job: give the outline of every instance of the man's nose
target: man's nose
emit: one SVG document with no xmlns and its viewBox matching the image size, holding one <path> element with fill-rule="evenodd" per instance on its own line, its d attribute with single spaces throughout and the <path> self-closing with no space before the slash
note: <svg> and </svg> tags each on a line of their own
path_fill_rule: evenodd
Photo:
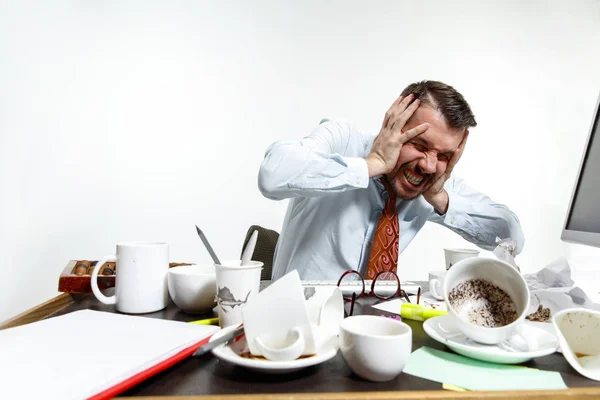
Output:
<svg viewBox="0 0 600 400">
<path fill-rule="evenodd" d="M 434 154 L 428 153 L 424 153 L 424 154 L 420 161 L 419 162 L 419 166 L 424 173 L 432 174 L 436 172 L 437 156 Z"/>
</svg>

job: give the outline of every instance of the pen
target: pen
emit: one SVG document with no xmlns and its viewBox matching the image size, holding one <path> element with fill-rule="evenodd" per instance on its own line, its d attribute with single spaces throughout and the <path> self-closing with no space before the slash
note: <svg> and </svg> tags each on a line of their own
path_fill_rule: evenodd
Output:
<svg viewBox="0 0 600 400">
<path fill-rule="evenodd" d="M 226 344 L 233 340 L 234 342 L 244 335 L 244 330 L 243 323 L 235 329 L 235 330 L 225 334 L 220 337 L 205 344 L 199 347 L 196 351 L 192 356 L 201 356 L 211 351 L 215 348 L 223 344 Z"/>
<path fill-rule="evenodd" d="M 213 317 L 215 318 L 202 319 L 202 320 L 192 321 L 188 322 L 191 324 L 206 325 L 217 325 L 219 322 L 219 318 L 217 317 Z"/>
</svg>

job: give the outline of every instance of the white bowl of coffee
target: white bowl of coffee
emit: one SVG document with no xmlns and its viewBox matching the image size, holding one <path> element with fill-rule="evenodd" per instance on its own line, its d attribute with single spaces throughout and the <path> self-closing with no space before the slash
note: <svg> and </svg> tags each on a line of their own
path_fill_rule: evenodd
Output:
<svg viewBox="0 0 600 400">
<path fill-rule="evenodd" d="M 519 326 L 524 320 L 529 307 L 530 296 L 526 282 L 518 270 L 506 262 L 491 258 L 477 257 L 459 261 L 447 273 L 444 280 L 444 296 L 448 307 L 448 311 L 455 321 L 459 329 L 464 335 L 477 342 L 485 344 L 498 344 L 519 331 Z M 535 346 L 529 342 L 528 347 Z"/>
<path fill-rule="evenodd" d="M 185 312 L 195 314 L 211 312 L 216 305 L 216 276 L 215 267 L 211 265 L 200 265 L 195 264 L 191 265 L 179 266 L 168 269 L 168 291 L 174 303 Z"/>
</svg>

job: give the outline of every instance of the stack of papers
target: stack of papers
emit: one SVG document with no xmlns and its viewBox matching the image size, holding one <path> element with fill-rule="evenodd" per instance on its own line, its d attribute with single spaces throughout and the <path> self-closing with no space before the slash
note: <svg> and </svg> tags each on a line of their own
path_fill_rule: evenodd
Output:
<svg viewBox="0 0 600 400">
<path fill-rule="evenodd" d="M 214 333 L 220 329 L 216 326 L 196 325 L 173 321 L 88 310 L 83 310 L 21 326 L 0 331 L 0 369 L 2 373 L 2 384 L 0 388 L 0 398 L 55 398 L 59 399 L 110 398 L 165 368 L 190 355 Z"/>
</svg>

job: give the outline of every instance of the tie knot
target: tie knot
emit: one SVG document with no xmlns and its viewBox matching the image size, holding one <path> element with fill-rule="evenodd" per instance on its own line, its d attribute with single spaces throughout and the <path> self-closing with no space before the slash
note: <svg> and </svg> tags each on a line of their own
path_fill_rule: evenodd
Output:
<svg viewBox="0 0 600 400">
<path fill-rule="evenodd" d="M 380 181 L 384 186 L 390 197 L 396 197 L 396 196 L 391 187 L 389 183 L 385 177 L 381 177 L 380 180 Z"/>
</svg>

